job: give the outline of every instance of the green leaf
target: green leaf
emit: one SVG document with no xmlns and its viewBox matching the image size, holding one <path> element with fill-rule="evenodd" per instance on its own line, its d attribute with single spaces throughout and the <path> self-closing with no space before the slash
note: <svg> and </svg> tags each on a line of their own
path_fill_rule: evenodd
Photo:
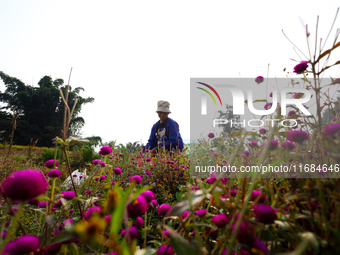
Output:
<svg viewBox="0 0 340 255">
<path fill-rule="evenodd" d="M 166 216 L 178 216 L 182 214 L 185 211 L 189 210 L 190 206 L 189 207 L 189 202 L 190 201 L 186 200 L 179 203 L 175 204 L 167 214 Z M 206 198 L 206 196 L 200 191 L 196 191 L 198 192 L 193 193 L 191 202 L 193 207 L 194 207 L 200 203 L 201 203 L 204 198 Z"/>
<path fill-rule="evenodd" d="M 76 238 L 80 237 L 75 233 L 71 232 L 65 230 L 60 233 L 54 238 L 52 242 L 51 242 L 46 245 L 51 245 L 53 244 L 62 242 L 66 241 Z"/>
<path fill-rule="evenodd" d="M 176 254 L 194 255 L 203 255 L 202 251 L 196 246 L 196 247 L 193 246 L 185 239 L 175 231 L 171 228 L 167 226 L 165 226 L 165 229 L 168 230 L 170 236 L 171 246 L 174 250 Z"/>
<path fill-rule="evenodd" d="M 265 99 L 261 99 L 263 100 L 257 100 L 253 101 L 253 103 L 260 102 L 267 102 L 267 100 Z"/>
</svg>

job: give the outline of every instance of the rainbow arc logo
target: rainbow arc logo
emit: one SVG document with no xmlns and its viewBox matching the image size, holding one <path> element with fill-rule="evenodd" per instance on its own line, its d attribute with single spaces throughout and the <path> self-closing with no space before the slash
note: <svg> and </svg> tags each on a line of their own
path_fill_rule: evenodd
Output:
<svg viewBox="0 0 340 255">
<path fill-rule="evenodd" d="M 221 105 L 222 107 L 222 102 L 220 97 L 216 90 L 211 86 L 207 84 L 201 82 L 197 82 L 197 83 L 205 86 L 210 89 L 210 90 L 214 92 L 214 93 L 218 98 Z M 204 91 L 208 94 L 210 95 L 214 102 L 216 106 L 217 106 L 217 105 L 216 101 L 214 97 L 211 93 L 211 92 L 206 89 L 200 87 L 196 87 L 199 89 Z"/>
</svg>

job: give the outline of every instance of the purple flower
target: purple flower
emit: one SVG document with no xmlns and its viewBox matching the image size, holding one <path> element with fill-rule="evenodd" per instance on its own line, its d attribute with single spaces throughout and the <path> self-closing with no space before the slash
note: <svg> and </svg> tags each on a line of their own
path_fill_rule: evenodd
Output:
<svg viewBox="0 0 340 255">
<path fill-rule="evenodd" d="M 259 223 L 260 222 L 266 224 L 272 224 L 277 218 L 275 211 L 271 206 L 264 204 L 257 204 L 259 205 L 254 205 L 254 211 L 255 217 Z"/>
<path fill-rule="evenodd" d="M 106 215 L 104 218 L 105 222 L 108 224 L 110 224 L 112 216 L 113 215 Z"/>
<path fill-rule="evenodd" d="M 272 97 L 273 93 L 272 91 L 269 95 L 269 97 Z"/>
<path fill-rule="evenodd" d="M 35 199 L 28 199 L 27 203 L 28 201 L 28 204 L 34 205 L 38 205 L 39 201 Z"/>
<path fill-rule="evenodd" d="M 147 161 L 145 162 L 150 162 L 152 160 L 149 158 L 144 159 Z"/>
<path fill-rule="evenodd" d="M 100 177 L 100 181 L 106 180 L 108 178 L 106 176 L 102 175 Z"/>
<path fill-rule="evenodd" d="M 155 196 L 153 192 L 149 190 L 147 190 L 141 193 L 141 195 L 145 198 L 147 203 L 150 203 L 152 199 L 153 200 L 155 197 Z"/>
<path fill-rule="evenodd" d="M 101 161 L 97 159 L 96 159 L 91 162 L 95 165 L 96 165 Z"/>
<path fill-rule="evenodd" d="M 64 226 L 67 224 L 72 224 L 74 222 L 73 219 L 66 219 L 68 220 L 64 220 L 62 224 Z"/>
<path fill-rule="evenodd" d="M 336 124 L 331 124 L 327 126 L 326 126 L 324 130 L 326 135 L 328 136 L 333 135 L 339 132 L 340 130 L 340 123 L 334 123 Z"/>
<path fill-rule="evenodd" d="M 13 241 L 11 241 L 6 245 L 4 250 L 2 254 L 10 255 L 25 254 L 29 253 L 34 252 L 38 249 L 40 244 L 39 237 L 30 235 L 24 235 Z"/>
<path fill-rule="evenodd" d="M 249 145 L 251 148 L 258 147 L 258 143 L 254 141 L 251 141 L 249 144 Z"/>
<path fill-rule="evenodd" d="M 250 200 L 253 201 L 255 201 L 260 195 L 261 191 L 257 190 L 253 190 L 251 196 Z M 259 200 L 260 203 L 263 203 L 265 201 L 266 197 L 266 196 L 263 192 L 262 195 L 260 199 Z"/>
<path fill-rule="evenodd" d="M 276 140 L 271 140 L 269 147 L 269 150 L 275 150 L 278 146 L 278 141 Z M 263 145 L 265 148 L 267 146 L 267 142 L 266 141 Z"/>
<path fill-rule="evenodd" d="M 163 244 L 165 245 L 160 246 L 157 251 L 157 255 L 173 255 L 175 254 L 174 251 L 171 246 L 167 245 L 168 244 Z"/>
<path fill-rule="evenodd" d="M 305 62 L 302 62 L 298 64 L 294 67 L 294 71 L 292 72 L 299 74 L 303 73 L 307 68 L 308 66 L 308 62 L 304 61 Z"/>
<path fill-rule="evenodd" d="M 46 207 L 48 204 L 48 202 L 39 202 L 38 205 L 39 208 L 46 208 Z"/>
<path fill-rule="evenodd" d="M 282 148 L 287 148 L 287 146 L 289 150 L 293 150 L 296 146 L 294 142 L 288 142 L 290 141 L 286 142 L 283 142 L 281 145 Z"/>
<path fill-rule="evenodd" d="M 68 200 L 72 200 L 76 195 L 77 194 L 73 191 L 62 191 L 61 194 L 62 194 L 64 199 Z"/>
<path fill-rule="evenodd" d="M 267 132 L 268 131 L 264 128 L 261 128 L 259 131 L 260 134 L 266 134 Z"/>
<path fill-rule="evenodd" d="M 86 212 L 84 216 L 85 221 L 86 220 L 90 218 L 93 213 L 100 213 L 102 210 L 100 207 L 96 206 L 92 207 L 90 207 Z"/>
<path fill-rule="evenodd" d="M 220 214 L 213 216 L 212 221 L 212 223 L 218 227 L 218 228 L 222 228 L 226 226 L 228 222 L 228 219 L 226 215 L 224 214 Z"/>
<path fill-rule="evenodd" d="M 188 216 L 189 212 L 190 211 L 184 211 L 181 216 L 182 218 L 183 219 L 184 219 Z"/>
<path fill-rule="evenodd" d="M 142 178 L 138 175 L 134 175 L 136 176 L 132 176 L 130 179 L 131 184 L 133 182 L 135 182 L 137 184 L 141 184 L 142 182 Z"/>
<path fill-rule="evenodd" d="M 143 218 L 139 217 L 138 216 L 134 222 L 133 222 L 132 226 L 136 227 L 138 229 L 143 226 L 144 222 Z"/>
<path fill-rule="evenodd" d="M 256 238 L 255 237 L 253 244 L 254 248 L 258 249 L 259 250 L 266 254 L 270 252 L 269 251 L 267 247 L 260 239 Z"/>
<path fill-rule="evenodd" d="M 52 169 L 54 167 L 54 163 L 55 163 L 55 167 L 59 166 L 58 165 L 58 161 L 57 161 L 53 159 L 46 161 L 45 164 L 46 167 Z"/>
<path fill-rule="evenodd" d="M 53 255 L 58 254 L 58 253 L 60 250 L 62 246 L 62 243 L 57 243 L 53 244 L 47 247 L 46 248 L 44 251 L 43 255 Z"/>
<path fill-rule="evenodd" d="M 165 216 L 168 212 L 169 210 L 170 212 L 171 206 L 167 204 L 163 204 L 159 206 L 158 210 L 158 214 L 162 216 Z"/>
<path fill-rule="evenodd" d="M 115 167 L 114 172 L 116 175 L 121 175 L 122 171 L 120 168 L 116 168 Z"/>
<path fill-rule="evenodd" d="M 105 162 L 99 162 L 99 164 L 103 167 L 106 165 Z"/>
<path fill-rule="evenodd" d="M 287 115 L 288 119 L 289 118 L 297 113 L 295 112 L 297 111 L 291 110 L 293 111 L 289 111 Z"/>
<path fill-rule="evenodd" d="M 56 169 L 54 170 L 52 170 L 48 172 L 47 176 L 50 178 L 56 178 L 61 176 L 62 174 L 62 172 L 60 170 Z"/>
<path fill-rule="evenodd" d="M 132 239 L 138 239 L 139 237 L 139 232 L 137 228 L 133 226 L 132 225 L 129 229 L 129 237 Z M 123 230 L 120 234 L 120 236 L 124 237 L 126 234 L 126 230 Z"/>
<path fill-rule="evenodd" d="M 272 107 L 272 103 L 270 102 L 268 103 L 266 103 L 264 107 L 264 109 L 268 110 L 269 109 Z"/>
<path fill-rule="evenodd" d="M 164 235 L 169 238 L 170 238 L 170 235 L 168 230 L 164 230 Z"/>
<path fill-rule="evenodd" d="M 179 177 L 183 177 L 184 176 L 184 172 L 180 172 L 178 175 Z"/>
<path fill-rule="evenodd" d="M 302 130 L 292 130 L 288 132 L 287 138 L 288 140 L 301 143 L 309 138 L 309 134 L 306 132 Z"/>
<path fill-rule="evenodd" d="M 250 227 L 250 223 L 245 221 L 242 221 L 240 225 L 240 228 L 237 235 L 237 240 L 241 243 L 245 244 L 249 244 L 252 243 L 253 239 L 254 229 Z M 236 223 L 234 223 L 231 228 L 232 232 L 234 232 L 236 228 Z"/>
<path fill-rule="evenodd" d="M 336 117 L 331 120 L 334 122 L 339 121 L 340 119 L 340 118 L 339 118 Z"/>
<path fill-rule="evenodd" d="M 154 208 L 158 206 L 158 202 L 155 200 L 151 200 L 150 204 L 152 208 L 153 207 Z"/>
<path fill-rule="evenodd" d="M 144 215 L 147 210 L 147 203 L 145 198 L 141 195 L 139 195 L 134 201 L 130 202 L 127 206 L 127 210 L 129 217 L 138 217 L 136 216 Z"/>
<path fill-rule="evenodd" d="M 257 76 L 255 80 L 256 83 L 259 84 L 263 82 L 264 80 L 265 79 L 261 76 Z"/>
<path fill-rule="evenodd" d="M 15 172 L 8 176 L 6 180 L 2 183 L 1 188 L 1 193 L 6 196 L 15 200 L 26 200 L 34 198 L 46 192 L 48 188 L 48 183 L 43 175 L 40 171 L 27 169 L 22 171 Z"/>
<path fill-rule="evenodd" d="M 232 190 L 231 188 L 230 192 L 231 196 L 235 197 L 237 195 L 237 191 L 236 190 Z"/>
<path fill-rule="evenodd" d="M 112 148 L 109 146 L 105 146 L 101 147 L 101 148 L 99 152 L 100 155 L 107 155 L 112 153 Z"/>
<path fill-rule="evenodd" d="M 207 213 L 206 209 L 200 209 L 195 212 L 197 216 L 198 214 L 198 217 L 204 217 Z"/>
<path fill-rule="evenodd" d="M 215 137 L 214 133 L 209 133 L 208 136 L 210 138 L 214 138 Z"/>
<path fill-rule="evenodd" d="M 250 156 L 250 152 L 249 151 L 245 151 L 242 153 L 242 157 L 246 157 Z"/>
</svg>

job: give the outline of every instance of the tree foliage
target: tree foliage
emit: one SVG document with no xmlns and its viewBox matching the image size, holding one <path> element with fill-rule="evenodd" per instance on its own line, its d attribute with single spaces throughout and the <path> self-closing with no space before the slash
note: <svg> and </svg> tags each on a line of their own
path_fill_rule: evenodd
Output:
<svg viewBox="0 0 340 255">
<path fill-rule="evenodd" d="M 31 139 L 39 139 L 39 146 L 52 146 L 52 139 L 57 136 L 60 136 L 63 128 L 64 104 L 60 97 L 59 88 L 65 95 L 67 88 L 62 79 L 58 79 L 52 80 L 51 76 L 44 76 L 38 83 L 38 87 L 26 85 L 18 79 L 10 76 L 0 71 L 0 77 L 4 83 L 6 88 L 4 92 L 0 91 L 0 101 L 4 103 L 0 108 L 0 130 L 7 130 L 3 138 L 6 138 L 10 132 L 10 121 L 11 113 L 20 109 L 22 110 L 17 122 L 17 129 L 14 138 L 14 143 L 20 145 L 28 145 Z M 79 115 L 83 105 L 94 101 L 93 97 L 84 98 L 80 96 L 80 92 L 85 90 L 79 87 L 73 89 L 70 87 L 68 102 L 70 108 L 72 109 L 76 100 L 78 100 L 74 110 L 73 117 L 70 124 L 69 135 L 75 136 L 79 134 L 80 130 L 84 125 L 86 121 Z"/>
</svg>

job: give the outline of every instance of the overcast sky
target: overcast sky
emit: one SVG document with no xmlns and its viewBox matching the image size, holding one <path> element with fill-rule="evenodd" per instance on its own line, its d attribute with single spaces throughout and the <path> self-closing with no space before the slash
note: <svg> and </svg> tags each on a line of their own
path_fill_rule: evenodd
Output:
<svg viewBox="0 0 340 255">
<path fill-rule="evenodd" d="M 190 78 L 197 77 L 255 78 L 260 75 L 266 77 L 269 63 L 269 77 L 287 77 L 284 68 L 291 72 L 296 63 L 289 58 L 300 60 L 289 41 L 284 37 L 282 30 L 307 56 L 307 46 L 303 24 L 309 24 L 313 46 L 314 44 L 316 19 L 319 14 L 319 35 L 325 39 L 331 26 L 337 9 L 340 5 L 338 0 L 318 1 L 192 1 L 185 0 L 175 1 L 21 1 L 0 0 L 0 70 L 9 75 L 18 78 L 27 84 L 35 86 L 44 75 L 49 75 L 53 79 L 62 78 L 67 83 L 69 73 L 72 66 L 71 87 L 84 87 L 83 97 L 93 96 L 96 101 L 83 107 L 81 114 L 87 123 L 81 132 L 83 136 L 101 136 L 104 141 L 116 140 L 120 143 L 139 141 L 146 143 L 149 137 L 152 125 L 158 120 L 156 109 L 158 100 L 170 101 L 171 117 L 179 123 L 183 139 L 190 139 Z M 336 29 L 340 27 L 339 16 L 324 50 L 329 48 L 333 41 Z M 328 74 L 334 78 L 339 78 L 339 67 L 331 68 Z M 340 59 L 339 49 L 331 58 L 330 63 Z M 0 91 L 4 91 L 5 85 L 0 80 Z"/>
</svg>

